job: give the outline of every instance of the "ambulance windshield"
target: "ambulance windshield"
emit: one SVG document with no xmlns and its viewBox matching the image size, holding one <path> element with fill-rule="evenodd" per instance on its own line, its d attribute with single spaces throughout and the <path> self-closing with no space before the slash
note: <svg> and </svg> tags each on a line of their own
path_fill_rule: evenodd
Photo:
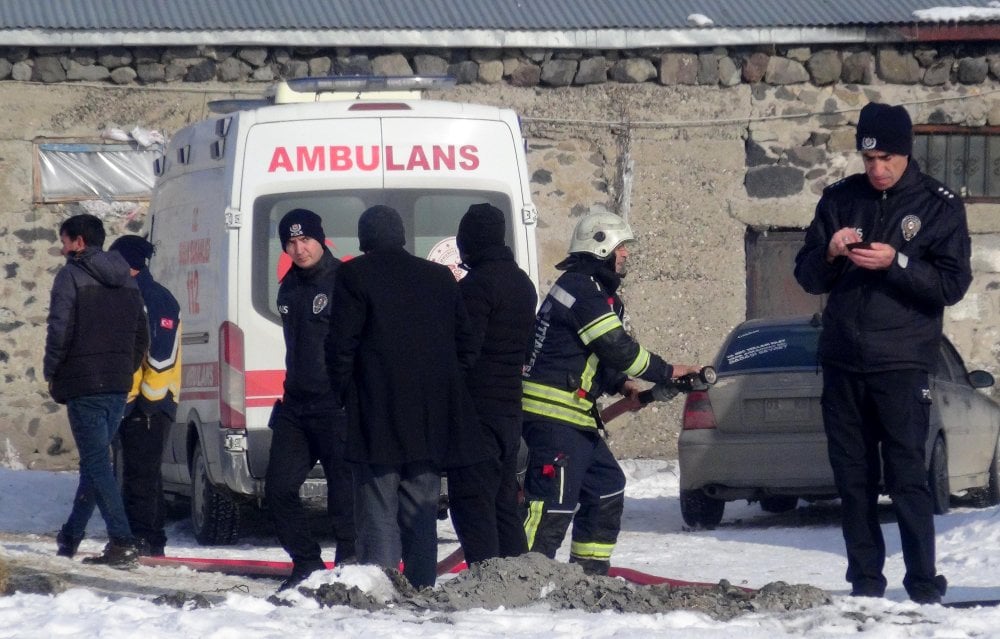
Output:
<svg viewBox="0 0 1000 639">
<path fill-rule="evenodd" d="M 381 204 L 393 207 L 401 214 L 406 232 L 406 250 L 417 256 L 449 266 L 458 280 L 466 272 L 458 267 L 459 259 L 455 238 L 460 220 L 470 205 L 487 202 L 503 211 L 507 219 L 507 245 L 513 245 L 513 219 L 509 197 L 502 193 L 485 191 L 396 189 L 392 190 L 317 191 L 274 194 L 257 198 L 253 207 L 253 305 L 260 313 L 280 323 L 275 301 L 280 278 L 292 264 L 279 243 L 277 225 L 284 213 L 296 208 L 304 208 L 314 211 L 322 218 L 327 245 L 335 257 L 345 261 L 361 254 L 357 237 L 357 222 L 362 212 L 371 206 Z"/>
</svg>

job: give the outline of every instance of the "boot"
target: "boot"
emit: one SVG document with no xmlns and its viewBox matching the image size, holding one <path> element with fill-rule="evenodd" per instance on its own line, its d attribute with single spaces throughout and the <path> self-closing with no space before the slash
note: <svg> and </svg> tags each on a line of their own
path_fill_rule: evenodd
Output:
<svg viewBox="0 0 1000 639">
<path fill-rule="evenodd" d="M 73 538 L 62 529 L 61 529 L 57 535 L 56 539 L 57 545 L 57 555 L 63 557 L 72 558 L 75 554 L 83 538 Z"/>
<path fill-rule="evenodd" d="M 579 564 L 587 576 L 607 576 L 610 566 L 610 561 L 572 557 L 571 555 L 569 562 Z"/>
<path fill-rule="evenodd" d="M 128 569 L 135 568 L 138 564 L 138 549 L 134 540 L 128 539 L 111 539 L 105 547 L 102 553 L 97 556 L 84 558 L 82 563 L 89 564 L 108 565 L 108 566 L 121 569 Z"/>
<path fill-rule="evenodd" d="M 337 540 L 334 563 L 335 566 L 350 565 L 356 565 L 358 562 L 354 540 Z"/>
<path fill-rule="evenodd" d="M 165 556 L 165 549 L 163 545 L 153 545 L 148 540 L 141 538 L 137 538 L 136 541 L 138 556 L 157 557 L 161 557 Z"/>
<path fill-rule="evenodd" d="M 319 570 L 325 570 L 326 566 L 322 561 L 316 562 L 293 563 L 293 567 L 291 575 L 278 586 L 278 593 L 295 587 L 302 582 L 309 578 L 312 573 Z"/>
</svg>

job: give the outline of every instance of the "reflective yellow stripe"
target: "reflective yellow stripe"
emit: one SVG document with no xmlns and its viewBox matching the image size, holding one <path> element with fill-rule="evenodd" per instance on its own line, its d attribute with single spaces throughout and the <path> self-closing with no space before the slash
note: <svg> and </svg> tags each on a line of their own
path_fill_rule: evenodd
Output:
<svg viewBox="0 0 1000 639">
<path fill-rule="evenodd" d="M 583 559 L 592 559 L 605 561 L 609 560 L 615 546 L 615 543 L 580 542 L 574 541 L 571 543 L 570 552 L 571 556 Z"/>
<path fill-rule="evenodd" d="M 592 341 L 614 329 L 623 327 L 621 322 L 615 313 L 612 312 L 599 317 L 580 329 L 578 334 L 584 345 L 589 345 Z"/>
<path fill-rule="evenodd" d="M 586 360 L 585 367 L 581 377 L 581 388 L 589 393 L 593 387 L 593 379 L 597 371 L 599 360 L 596 354 L 591 353 Z"/>
<path fill-rule="evenodd" d="M 544 501 L 528 501 L 528 515 L 524 523 L 524 526 L 527 538 L 527 544 L 529 551 L 533 546 L 534 542 L 544 509 Z"/>
<path fill-rule="evenodd" d="M 561 407 L 551 403 L 535 400 L 525 396 L 522 400 L 522 408 L 526 413 L 531 413 L 576 425 L 595 429 L 597 425 L 592 415 L 588 412 L 579 412 L 572 409 Z"/>
<path fill-rule="evenodd" d="M 650 360 L 650 354 L 646 349 L 640 346 L 638 354 L 629 367 L 624 371 L 627 375 L 635 377 L 641 375 L 648 367 Z"/>
<path fill-rule="evenodd" d="M 585 396 L 581 397 L 576 391 L 569 391 L 538 383 L 529 381 L 523 381 L 523 390 L 526 397 L 530 397 L 558 404 L 579 411 L 589 411 L 593 404 L 591 400 Z"/>
</svg>

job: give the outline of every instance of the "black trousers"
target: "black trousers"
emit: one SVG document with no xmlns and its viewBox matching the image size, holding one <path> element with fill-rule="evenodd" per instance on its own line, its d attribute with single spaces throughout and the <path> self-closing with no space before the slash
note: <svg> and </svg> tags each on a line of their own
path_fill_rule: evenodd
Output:
<svg viewBox="0 0 1000 639">
<path fill-rule="evenodd" d="M 317 568 L 322 563 L 320 546 L 310 532 L 308 517 L 298 492 L 317 461 L 323 466 L 327 481 L 327 505 L 337 546 L 335 563 L 354 559 L 356 543 L 353 506 L 353 477 L 350 464 L 343 459 L 347 425 L 345 412 L 326 403 L 312 404 L 284 402 L 273 417 L 271 424 L 273 430 L 268 467 L 265 479 L 265 505 L 272 519 L 280 543 L 298 567 Z"/>
<path fill-rule="evenodd" d="M 451 518 L 468 563 L 472 563 L 495 557 L 513 557 L 527 552 L 527 543 L 522 517 L 519 512 L 519 488 L 517 480 L 517 458 L 521 437 L 521 420 L 519 416 L 481 416 L 480 420 L 488 427 L 488 433 L 496 442 L 496 454 L 483 463 L 448 470 L 448 496 Z"/>
<path fill-rule="evenodd" d="M 152 549 L 161 549 L 166 543 L 164 524 L 166 507 L 163 495 L 161 465 L 164 447 L 172 419 L 163 412 L 156 411 L 150 416 L 137 408 L 124 419 L 119 430 L 122 456 L 122 493 L 125 510 L 134 538 L 145 540 Z"/>
<path fill-rule="evenodd" d="M 930 398 L 927 373 L 919 370 L 905 370 L 866 374 L 858 374 L 827 366 L 824 370 L 823 413 L 830 460 L 842 505 L 842 526 L 848 561 L 846 577 L 856 591 L 877 595 L 885 589 L 886 580 L 882 573 L 886 550 L 877 510 L 880 477 L 884 468 L 884 481 L 897 518 L 906 572 L 904 585 L 909 593 L 935 587 L 935 536 L 932 505 L 925 466 L 925 446 L 929 425 Z"/>
<path fill-rule="evenodd" d="M 570 561 L 601 562 L 608 565 L 619 533 L 624 501 L 625 476 L 603 438 L 595 429 L 592 433 L 555 421 L 525 421 L 524 436 L 529 448 L 529 460 L 525 481 L 525 494 L 528 510 L 525 526 L 530 550 L 554 557 L 571 522 L 573 526 Z"/>
</svg>

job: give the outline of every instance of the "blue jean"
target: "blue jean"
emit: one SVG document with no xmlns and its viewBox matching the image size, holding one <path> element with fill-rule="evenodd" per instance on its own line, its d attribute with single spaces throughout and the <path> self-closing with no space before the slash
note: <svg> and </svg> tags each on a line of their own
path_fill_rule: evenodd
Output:
<svg viewBox="0 0 1000 639">
<path fill-rule="evenodd" d="M 110 445 L 122 420 L 126 398 L 125 393 L 110 393 L 77 397 L 67 401 L 67 412 L 70 426 L 80 457 L 80 478 L 71 512 L 62 532 L 73 540 L 83 539 L 89 521 L 96 507 L 100 510 L 110 539 L 131 540 L 132 536 L 119 487 L 116 481 L 110 453 Z"/>
<path fill-rule="evenodd" d="M 436 579 L 437 547 L 437 511 L 441 482 L 439 472 L 428 462 L 415 462 L 396 466 L 357 464 L 354 469 L 355 507 L 359 563 L 376 565 L 388 568 L 398 568 L 401 559 L 404 564 L 403 573 L 415 588 L 433 587 Z"/>
</svg>

